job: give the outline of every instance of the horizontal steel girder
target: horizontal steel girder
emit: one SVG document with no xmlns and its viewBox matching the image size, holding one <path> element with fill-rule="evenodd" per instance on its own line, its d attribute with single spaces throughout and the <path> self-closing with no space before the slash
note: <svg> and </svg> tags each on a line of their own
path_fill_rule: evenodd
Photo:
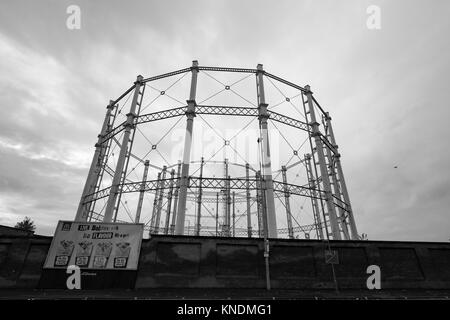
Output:
<svg viewBox="0 0 450 320">
<path fill-rule="evenodd" d="M 142 80 L 143 83 L 149 82 L 165 78 L 188 72 L 192 69 L 189 67 L 190 68 L 186 68 L 171 72 L 155 76 L 148 78 Z"/>
<path fill-rule="evenodd" d="M 212 115 L 243 116 L 249 116 L 258 117 L 258 109 L 253 107 L 240 107 L 222 106 L 198 105 L 195 109 L 195 114 Z M 175 108 L 146 114 L 136 117 L 134 125 L 136 125 L 185 115 L 187 110 L 187 106 Z M 310 131 L 310 126 L 306 123 L 272 111 L 268 111 L 269 119 L 308 132 Z M 104 143 L 125 129 L 125 121 L 105 134 L 100 144 Z"/>
<path fill-rule="evenodd" d="M 294 233 L 298 233 L 300 232 L 307 233 L 311 232 L 317 228 L 323 228 L 323 223 L 320 224 L 316 224 L 300 225 L 292 228 Z M 212 226 L 201 226 L 200 235 L 216 235 L 216 228 Z M 235 235 L 239 236 L 248 237 L 248 228 L 235 228 Z M 98 213 L 94 213 L 92 219 L 96 221 L 103 221 L 103 214 Z M 185 227 L 185 231 L 184 234 L 193 234 L 196 228 L 194 225 L 189 227 Z M 148 224 L 144 225 L 144 231 L 153 231 L 156 230 Z M 288 228 L 278 229 L 278 234 L 288 234 Z M 256 229 L 252 229 L 252 237 L 258 237 L 260 232 Z M 117 222 L 124 223 L 130 223 L 122 220 L 117 220 Z M 218 229 L 218 235 L 221 236 L 222 234 L 222 230 Z M 162 227 L 158 230 L 163 231 L 165 227 Z"/>
<path fill-rule="evenodd" d="M 230 182 L 228 186 L 230 189 L 247 190 L 247 180 L 238 178 L 228 180 L 224 178 L 209 178 L 189 177 L 189 188 L 199 188 L 201 180 L 203 190 L 204 189 L 225 189 L 228 181 Z M 308 187 L 301 186 L 285 183 L 278 181 L 273 181 L 274 192 L 285 194 L 287 192 L 292 195 L 304 196 L 314 198 L 323 199 L 326 195 L 321 191 L 316 189 L 314 190 Z M 177 178 L 168 178 L 159 181 L 161 183 L 158 187 L 158 180 L 151 180 L 144 183 L 143 191 L 151 191 L 161 189 L 168 189 L 172 180 L 176 182 Z M 110 187 L 108 187 L 86 196 L 84 204 L 109 196 Z M 122 193 L 141 192 L 142 181 L 138 182 L 130 182 L 122 184 Z M 256 190 L 257 186 L 257 179 L 249 179 L 249 190 Z M 319 196 L 314 196 L 315 193 Z"/>
<path fill-rule="evenodd" d="M 259 71 L 257 69 L 241 68 L 220 67 L 216 67 L 198 66 L 198 70 L 201 71 L 228 72 L 245 73 L 251 73 L 255 74 Z M 142 82 L 144 83 L 153 81 L 168 77 L 173 76 L 191 71 L 193 67 L 186 68 L 171 72 L 144 79 Z M 306 92 L 305 88 L 302 87 L 284 79 L 267 72 L 268 71 L 262 71 L 264 75 L 280 82 L 286 85 L 290 86 L 303 92 Z"/>
<path fill-rule="evenodd" d="M 145 114 L 140 116 L 136 118 L 135 123 L 135 125 L 139 124 L 171 118 L 180 116 L 185 115 L 185 114 L 187 110 L 187 106 L 182 106 L 184 107 L 180 107 L 172 109 L 165 110 L 157 112 Z"/>
<path fill-rule="evenodd" d="M 205 71 L 226 72 L 249 73 L 257 74 L 258 70 L 257 69 L 239 68 L 219 67 L 215 67 L 200 66 L 196 67 L 199 71 L 203 70 Z M 165 78 L 189 72 L 193 69 L 193 67 L 189 67 L 159 75 L 143 79 L 142 82 L 143 84 Z M 269 73 L 263 70 L 258 72 L 263 72 L 264 75 L 282 83 L 289 86 L 299 90 L 306 93 L 306 89 L 282 78 Z M 120 101 L 129 93 L 134 89 L 135 85 L 134 84 L 118 98 L 113 101 L 112 105 L 116 104 Z M 319 108 L 323 111 L 319 104 L 316 102 Z"/>
<path fill-rule="evenodd" d="M 199 66 L 198 69 L 201 70 L 208 71 L 227 72 L 247 73 L 256 73 L 257 71 L 256 69 L 240 68 L 219 67 L 213 67 Z"/>
</svg>

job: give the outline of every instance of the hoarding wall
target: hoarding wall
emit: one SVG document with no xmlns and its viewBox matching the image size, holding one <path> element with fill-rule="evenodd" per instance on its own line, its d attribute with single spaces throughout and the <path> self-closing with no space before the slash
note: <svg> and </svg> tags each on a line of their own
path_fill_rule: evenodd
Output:
<svg viewBox="0 0 450 320">
<path fill-rule="evenodd" d="M 266 288 L 265 278 L 264 245 L 262 239 L 235 239 L 179 236 L 154 236 L 150 239 L 142 242 L 137 271 L 122 271 L 127 273 L 134 272 L 133 284 L 136 289 L 157 288 Z M 331 242 L 332 249 L 338 252 L 338 264 L 333 264 L 340 289 L 366 289 L 366 281 L 369 276 L 366 272 L 368 265 L 379 265 L 381 272 L 381 282 L 382 290 L 397 289 L 450 289 L 450 243 L 387 242 L 381 241 L 357 241 L 339 242 Z M 270 245 L 270 275 L 272 288 L 293 289 L 309 289 L 334 288 L 331 264 L 326 263 L 324 253 L 327 248 L 326 242 L 310 240 L 271 240 Z M 25 237 L 2 236 L 0 240 L 0 288 L 37 288 L 41 279 L 42 272 L 52 238 L 39 236 Z M 114 271 L 119 273 L 114 276 L 116 283 L 120 281 L 120 271 Z M 105 280 L 105 288 L 116 285 Z"/>
</svg>

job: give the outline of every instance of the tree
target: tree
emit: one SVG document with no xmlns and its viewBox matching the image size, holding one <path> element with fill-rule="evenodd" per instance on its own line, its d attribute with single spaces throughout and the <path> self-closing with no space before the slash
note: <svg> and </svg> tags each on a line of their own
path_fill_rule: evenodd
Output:
<svg viewBox="0 0 450 320">
<path fill-rule="evenodd" d="M 16 223 L 15 228 L 17 228 L 28 231 L 33 232 L 35 231 L 36 227 L 33 221 L 29 217 L 25 217 L 21 222 Z"/>
</svg>

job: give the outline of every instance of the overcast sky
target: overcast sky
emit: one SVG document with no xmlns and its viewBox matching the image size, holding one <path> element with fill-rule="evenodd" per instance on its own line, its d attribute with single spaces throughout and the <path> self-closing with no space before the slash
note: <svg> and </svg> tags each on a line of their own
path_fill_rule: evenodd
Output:
<svg viewBox="0 0 450 320">
<path fill-rule="evenodd" d="M 211 1 L 14 1 L 0 2 L 0 224 L 13 225 L 27 215 L 36 222 L 38 234 L 52 234 L 58 220 L 74 218 L 108 100 L 120 95 L 141 74 L 147 77 L 190 66 L 192 60 L 197 59 L 201 65 L 255 68 L 257 63 L 263 63 L 266 70 L 300 85 L 310 84 L 317 98 L 331 115 L 359 232 L 368 234 L 369 239 L 398 240 L 448 241 L 450 237 L 450 151 L 449 144 L 450 58 L 450 1 L 419 1 L 349 1 Z M 81 30 L 68 30 L 66 8 L 73 3 L 81 8 Z M 368 30 L 366 23 L 368 16 L 366 8 L 376 4 L 381 10 L 381 30 Z"/>
</svg>

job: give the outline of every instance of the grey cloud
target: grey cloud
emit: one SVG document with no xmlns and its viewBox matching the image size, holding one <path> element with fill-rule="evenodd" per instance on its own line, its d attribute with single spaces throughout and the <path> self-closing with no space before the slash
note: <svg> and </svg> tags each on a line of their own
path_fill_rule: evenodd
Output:
<svg viewBox="0 0 450 320">
<path fill-rule="evenodd" d="M 450 64 L 445 54 L 450 48 L 446 35 L 450 29 L 447 13 L 450 5 L 447 1 L 360 1 L 347 0 L 338 3 L 334 1 L 143 1 L 119 2 L 77 1 L 82 10 L 82 30 L 72 31 L 65 28 L 66 8 L 72 1 L 13 1 L 0 3 L 0 32 L 25 59 L 13 59 L 17 72 L 0 62 L 0 141 L 25 146 L 27 152 L 0 149 L 0 193 L 2 214 L 10 219 L 32 212 L 45 232 L 51 233 L 55 222 L 62 217 L 73 217 L 107 103 L 128 88 L 138 74 L 149 76 L 188 66 L 192 59 L 199 59 L 201 64 L 252 67 L 261 62 L 271 72 L 301 85 L 309 83 L 322 105 L 330 111 L 360 232 L 367 232 L 372 239 L 447 240 L 449 226 L 449 173 L 450 151 L 445 147 L 450 131 L 447 121 L 450 112 L 447 106 L 450 99 L 448 88 Z M 44 90 L 34 78 L 20 70 L 42 71 L 42 82 L 53 85 L 47 95 L 65 104 L 57 107 L 51 102 L 41 102 L 33 89 Z M 366 6 L 377 3 L 382 9 L 382 30 L 372 32 L 365 27 Z M 159 146 L 163 154 L 171 153 L 170 143 Z M 160 134 L 156 125 L 149 136 L 156 140 Z M 42 104 L 42 112 L 29 107 L 38 102 Z M 29 159 L 31 154 L 49 156 L 38 160 Z M 78 167 L 70 162 L 70 158 L 81 159 Z"/>
</svg>

